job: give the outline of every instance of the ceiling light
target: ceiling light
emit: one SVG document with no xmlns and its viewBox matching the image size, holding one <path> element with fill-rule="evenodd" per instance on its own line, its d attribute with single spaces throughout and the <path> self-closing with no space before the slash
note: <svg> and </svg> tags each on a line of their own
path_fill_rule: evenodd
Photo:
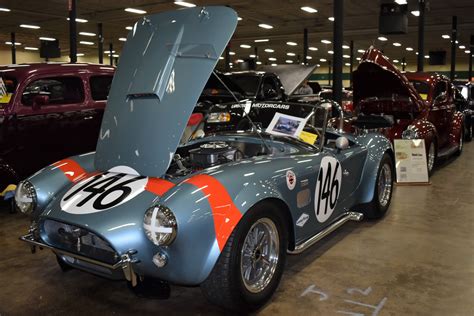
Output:
<svg viewBox="0 0 474 316">
<path fill-rule="evenodd" d="M 22 28 L 35 29 L 40 29 L 40 26 L 34 25 L 24 24 L 20 24 L 21 29 Z"/>
<path fill-rule="evenodd" d="M 291 60 L 285 60 L 286 63 L 293 63 L 293 61 Z"/>
<path fill-rule="evenodd" d="M 345 63 L 345 67 L 346 66 L 350 67 L 352 65 L 349 63 Z"/>
<path fill-rule="evenodd" d="M 264 50 L 265 52 L 272 53 L 275 51 L 272 49 L 267 48 L 267 49 Z"/>
<path fill-rule="evenodd" d="M 316 51 L 319 49 L 316 47 L 309 47 L 308 49 L 312 51 Z"/>
<path fill-rule="evenodd" d="M 104 52 L 104 53 L 109 54 L 111 54 L 111 51 L 109 50 L 105 51 Z M 112 50 L 112 54 L 113 54 L 117 51 L 114 50 Z"/>
<path fill-rule="evenodd" d="M 334 54 L 334 51 L 333 50 L 329 50 L 328 53 L 328 54 L 332 54 L 330 55 Z"/>
<path fill-rule="evenodd" d="M 270 61 L 276 61 L 277 59 L 278 58 L 270 57 L 267 59 Z"/>
<path fill-rule="evenodd" d="M 420 15 L 420 11 L 416 10 L 412 11 L 411 10 L 411 14 L 417 17 Z"/>
<path fill-rule="evenodd" d="M 238 20 L 239 21 L 243 20 L 239 15 Z"/>
<path fill-rule="evenodd" d="M 443 34 L 442 37 L 444 39 L 448 39 L 451 37 L 449 35 L 445 34 Z"/>
<path fill-rule="evenodd" d="M 288 41 L 290 42 L 286 42 L 287 45 L 292 46 L 297 46 L 297 44 L 298 43 L 294 42 Z"/>
<path fill-rule="evenodd" d="M 0 11 L 3 12 L 10 12 L 11 10 L 7 8 L 1 7 L 0 6 Z"/>
<path fill-rule="evenodd" d="M 323 58 L 321 58 L 320 61 L 322 62 L 326 62 L 327 60 Z"/>
<path fill-rule="evenodd" d="M 290 56 L 296 56 L 296 54 L 292 52 L 288 52 L 287 55 Z"/>
<path fill-rule="evenodd" d="M 271 25 L 262 23 L 262 24 L 257 25 L 261 28 L 268 29 L 273 29 L 273 25 L 272 27 Z"/>
<path fill-rule="evenodd" d="M 77 18 L 74 20 L 78 23 L 86 23 L 89 21 L 86 19 Z M 71 19 L 67 18 L 67 22 L 68 21 Z"/>
<path fill-rule="evenodd" d="M 256 58 L 256 55 L 254 54 L 250 54 L 249 57 L 252 58 Z"/>
<path fill-rule="evenodd" d="M 97 35 L 95 33 L 87 32 L 79 32 L 79 35 L 87 36 L 92 37 Z"/>
<path fill-rule="evenodd" d="M 120 56 L 117 54 L 113 54 L 112 57 L 118 58 Z"/>
<path fill-rule="evenodd" d="M 409 51 L 413 51 L 413 48 L 409 47 L 406 47 L 406 50 Z"/>
<path fill-rule="evenodd" d="M 331 44 L 331 41 L 324 39 L 320 41 L 322 42 L 320 43 L 327 44 Z"/>
<path fill-rule="evenodd" d="M 235 52 L 230 51 L 229 54 L 230 55 L 235 55 Z"/>
<path fill-rule="evenodd" d="M 192 3 L 183 1 L 175 1 L 174 4 L 185 7 L 195 7 L 196 5 Z"/>
<path fill-rule="evenodd" d="M 25 50 L 37 51 L 38 49 L 39 48 L 33 47 L 24 47 Z"/>
<path fill-rule="evenodd" d="M 236 62 L 239 63 L 241 63 L 245 61 L 241 59 L 237 59 Z"/>
<path fill-rule="evenodd" d="M 267 42 L 270 40 L 268 39 L 258 39 L 254 40 L 254 42 Z"/>
<path fill-rule="evenodd" d="M 404 5 L 407 4 L 407 0 L 395 0 L 395 4 L 396 3 L 400 5 Z"/>
<path fill-rule="evenodd" d="M 356 60 L 360 61 L 362 59 L 359 57 L 357 57 Z"/>
<path fill-rule="evenodd" d="M 394 58 L 393 63 L 399 63 L 399 60 L 395 59 Z"/>
<path fill-rule="evenodd" d="M 306 56 L 306 59 L 311 60 L 312 58 L 312 56 Z"/>
<path fill-rule="evenodd" d="M 394 41 L 393 46 L 400 47 L 401 45 L 401 43 L 395 42 Z"/>
<path fill-rule="evenodd" d="M 277 66 L 277 64 L 276 63 L 272 63 L 271 66 Z"/>
<path fill-rule="evenodd" d="M 383 36 L 379 36 L 378 39 L 378 40 L 383 41 L 387 41 L 388 39 L 387 38 Z"/>
<path fill-rule="evenodd" d="M 121 41 L 125 42 L 127 39 L 123 37 L 121 37 L 120 36 L 119 41 Z"/>
<path fill-rule="evenodd" d="M 342 57 L 347 59 L 351 57 L 348 55 L 342 55 L 344 56 Z"/>
<path fill-rule="evenodd" d="M 429 55 L 425 55 L 424 57 L 425 59 L 429 59 Z"/>
<path fill-rule="evenodd" d="M 463 45 L 460 45 L 459 48 L 460 49 L 464 49 L 467 48 Z"/>
<path fill-rule="evenodd" d="M 360 53 L 365 53 L 365 50 L 363 49 L 358 49 L 357 52 Z"/>
<path fill-rule="evenodd" d="M 222 60 L 225 58 L 221 56 L 220 55 L 219 59 Z"/>
<path fill-rule="evenodd" d="M 132 26 L 126 26 L 125 29 L 130 31 L 134 29 L 133 28 Z"/>
<path fill-rule="evenodd" d="M 470 50 L 465 50 L 464 52 L 467 54 L 471 53 L 470 52 Z"/>
<path fill-rule="evenodd" d="M 86 55 L 83 53 L 77 53 L 76 56 L 78 57 L 82 57 Z"/>
<path fill-rule="evenodd" d="M 263 63 L 261 61 L 257 61 L 256 63 L 257 65 L 261 65 Z"/>
<path fill-rule="evenodd" d="M 141 14 L 145 14 L 148 13 L 144 10 L 137 9 L 133 8 L 126 8 L 123 10 L 130 13 Z"/>
<path fill-rule="evenodd" d="M 300 8 L 300 9 L 309 13 L 317 13 L 318 11 L 318 10 L 308 6 L 304 6 Z"/>
<path fill-rule="evenodd" d="M 94 43 L 89 41 L 81 41 L 78 43 L 85 45 L 94 45 Z"/>
<path fill-rule="evenodd" d="M 333 22 L 334 20 L 335 22 L 335 18 L 333 17 L 328 17 L 328 20 Z"/>
<path fill-rule="evenodd" d="M 251 47 L 251 46 L 246 44 L 241 44 L 240 47 L 246 49 L 252 48 Z"/>
<path fill-rule="evenodd" d="M 348 49 L 351 47 L 347 45 L 342 45 L 342 48 L 344 49 Z"/>
<path fill-rule="evenodd" d="M 47 37 L 39 37 L 40 40 L 47 41 L 56 41 L 56 40 L 55 38 Z"/>
<path fill-rule="evenodd" d="M 22 45 L 20 42 L 15 42 L 15 46 L 18 46 Z M 12 45 L 12 42 L 8 41 L 6 41 L 5 44 L 10 45 Z"/>
<path fill-rule="evenodd" d="M 316 64 L 317 68 L 318 67 L 322 66 L 320 64 Z"/>
</svg>

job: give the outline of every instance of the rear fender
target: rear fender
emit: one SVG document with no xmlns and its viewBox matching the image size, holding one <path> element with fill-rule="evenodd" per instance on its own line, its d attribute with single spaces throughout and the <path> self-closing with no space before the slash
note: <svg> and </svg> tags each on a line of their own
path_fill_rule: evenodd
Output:
<svg viewBox="0 0 474 316">
<path fill-rule="evenodd" d="M 459 144 L 460 136 L 461 133 L 464 126 L 464 116 L 462 112 L 456 111 L 453 116 L 453 120 L 449 136 L 449 139 L 450 145 Z"/>
</svg>

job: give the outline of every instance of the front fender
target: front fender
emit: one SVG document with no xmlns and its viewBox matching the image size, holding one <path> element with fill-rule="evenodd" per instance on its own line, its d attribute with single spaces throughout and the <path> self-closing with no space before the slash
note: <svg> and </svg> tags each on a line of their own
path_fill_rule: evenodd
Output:
<svg viewBox="0 0 474 316">
<path fill-rule="evenodd" d="M 77 181 L 87 174 L 94 170 L 94 152 L 76 156 L 61 160 L 50 165 L 40 170 L 28 178 L 26 179 L 32 183 L 35 189 L 37 197 L 37 206 L 33 213 L 33 218 L 37 218 L 57 193 L 70 183 Z"/>
<path fill-rule="evenodd" d="M 355 205 L 368 203 L 372 201 L 375 191 L 376 180 L 380 163 L 384 154 L 388 153 L 391 157 L 394 163 L 394 151 L 391 143 L 387 138 L 380 134 L 376 133 L 369 133 L 356 138 L 357 142 L 363 145 L 367 148 L 368 152 L 367 158 L 364 165 L 361 180 L 358 187 L 356 196 L 358 196 L 358 201 L 356 201 Z"/>
<path fill-rule="evenodd" d="M 428 150 L 432 142 L 438 138 L 438 135 L 437 130 L 433 123 L 429 121 L 422 119 L 424 120 L 419 120 L 415 121 L 412 125 L 414 127 L 418 130 L 419 136 L 420 139 L 424 139 L 425 141 L 425 147 L 428 155 Z"/>
</svg>

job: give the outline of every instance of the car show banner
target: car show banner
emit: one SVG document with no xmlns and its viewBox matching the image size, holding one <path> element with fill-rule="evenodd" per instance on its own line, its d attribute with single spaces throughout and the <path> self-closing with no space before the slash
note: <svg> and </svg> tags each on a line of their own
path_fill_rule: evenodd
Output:
<svg viewBox="0 0 474 316">
<path fill-rule="evenodd" d="M 427 160 L 424 139 L 418 139 L 409 140 L 401 139 L 395 139 L 394 142 L 396 175 L 397 175 L 397 184 L 426 184 L 429 182 L 429 178 L 427 164 Z"/>
</svg>

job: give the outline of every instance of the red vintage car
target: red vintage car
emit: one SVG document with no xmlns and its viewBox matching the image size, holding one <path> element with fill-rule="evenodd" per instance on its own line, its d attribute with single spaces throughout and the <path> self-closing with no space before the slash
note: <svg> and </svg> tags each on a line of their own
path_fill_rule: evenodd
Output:
<svg viewBox="0 0 474 316">
<path fill-rule="evenodd" d="M 430 174 L 438 158 L 462 152 L 464 132 L 463 123 L 463 114 L 456 110 L 453 88 L 448 78 L 442 75 L 426 73 L 407 73 L 403 74 L 378 50 L 372 47 L 367 50 L 354 74 L 353 91 L 355 109 L 358 116 L 356 120 L 363 121 L 367 116 L 382 115 L 390 119 L 392 126 L 381 131 L 390 139 L 424 139 L 427 152 L 428 170 Z"/>
<path fill-rule="evenodd" d="M 109 90 L 115 69 L 104 65 L 57 63 L 37 63 L 0 66 L 0 201 L 10 196 L 18 180 L 61 158 L 94 150 Z"/>
</svg>

